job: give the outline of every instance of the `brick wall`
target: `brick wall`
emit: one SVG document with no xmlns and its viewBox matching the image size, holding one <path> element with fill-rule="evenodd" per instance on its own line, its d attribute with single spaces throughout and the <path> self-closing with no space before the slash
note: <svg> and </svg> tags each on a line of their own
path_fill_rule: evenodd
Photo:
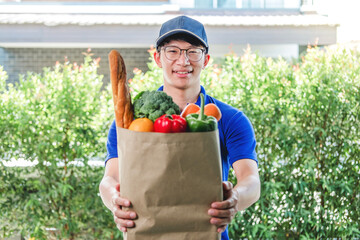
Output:
<svg viewBox="0 0 360 240">
<path fill-rule="evenodd" d="M 19 74 L 25 74 L 29 71 L 41 74 L 43 67 L 50 67 L 54 66 L 56 61 L 63 63 L 66 56 L 71 63 L 76 62 L 79 64 L 83 62 L 84 55 L 81 53 L 87 51 L 87 49 L 73 48 L 0 48 L 0 65 L 2 65 L 9 76 L 8 82 L 16 82 L 19 78 Z M 147 64 L 149 61 L 149 54 L 146 48 L 133 48 L 129 49 L 123 48 L 125 49 L 117 49 L 123 57 L 126 65 L 128 78 L 133 78 L 133 70 L 135 67 L 144 71 L 148 70 Z M 98 73 L 104 75 L 103 79 L 105 83 L 109 83 L 109 75 L 108 54 L 112 48 L 95 48 L 90 51 L 94 54 L 93 58 L 101 57 L 100 68 L 98 69 Z"/>
</svg>

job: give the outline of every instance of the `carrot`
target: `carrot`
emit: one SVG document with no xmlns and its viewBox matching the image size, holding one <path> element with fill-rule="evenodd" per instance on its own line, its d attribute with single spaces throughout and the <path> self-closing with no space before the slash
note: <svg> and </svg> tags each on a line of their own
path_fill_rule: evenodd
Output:
<svg viewBox="0 0 360 240">
<path fill-rule="evenodd" d="M 184 109 L 180 115 L 180 116 L 184 118 L 188 115 L 193 113 L 197 113 L 200 109 L 201 108 L 197 105 L 193 103 L 189 103 Z"/>
<path fill-rule="evenodd" d="M 221 119 L 222 115 L 220 109 L 213 103 L 208 103 L 210 104 L 206 104 L 204 108 L 204 114 L 208 116 L 212 116 L 216 118 L 218 122 Z M 200 113 L 200 109 L 199 111 L 196 113 Z"/>
</svg>

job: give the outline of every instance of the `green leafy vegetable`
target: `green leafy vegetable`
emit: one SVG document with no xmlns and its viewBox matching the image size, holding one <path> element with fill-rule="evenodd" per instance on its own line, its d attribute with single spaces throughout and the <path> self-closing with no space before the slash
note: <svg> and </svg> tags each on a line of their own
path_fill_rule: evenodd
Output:
<svg viewBox="0 0 360 240">
<path fill-rule="evenodd" d="M 168 115 L 176 114 L 180 114 L 180 110 L 178 106 L 173 102 L 172 98 L 162 91 L 143 91 L 138 94 L 134 99 L 134 118 L 142 118 L 146 117 L 153 121 L 165 114 L 170 114 Z"/>
</svg>

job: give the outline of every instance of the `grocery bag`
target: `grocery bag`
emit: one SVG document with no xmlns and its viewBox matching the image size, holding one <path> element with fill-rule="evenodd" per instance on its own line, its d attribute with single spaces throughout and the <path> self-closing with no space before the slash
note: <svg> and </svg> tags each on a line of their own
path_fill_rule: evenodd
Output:
<svg viewBox="0 0 360 240">
<path fill-rule="evenodd" d="M 218 240 L 222 236 L 217 231 L 216 226 L 210 223 L 210 217 L 207 213 L 212 202 L 221 201 L 223 197 L 222 188 L 222 177 L 219 138 L 218 130 L 210 132 L 163 133 L 149 132 L 137 132 L 122 128 L 117 128 L 118 151 L 120 182 L 120 195 L 130 200 L 131 204 L 130 208 L 138 214 L 134 228 L 128 228 L 124 236 L 124 240 Z"/>
</svg>

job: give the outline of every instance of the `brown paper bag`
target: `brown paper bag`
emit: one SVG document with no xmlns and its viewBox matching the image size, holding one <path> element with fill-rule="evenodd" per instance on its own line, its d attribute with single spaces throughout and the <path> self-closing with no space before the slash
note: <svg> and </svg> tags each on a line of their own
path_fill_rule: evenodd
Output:
<svg viewBox="0 0 360 240">
<path fill-rule="evenodd" d="M 218 131 L 198 133 L 173 133 L 169 134 L 137 132 L 117 127 L 118 151 L 120 172 L 120 194 L 131 201 L 133 210 L 138 214 L 134 228 L 129 228 L 124 235 L 124 240 L 218 240 L 221 236 L 216 230 L 216 226 L 210 223 L 210 217 L 207 212 L 212 202 L 222 200 L 222 177 Z"/>
</svg>

